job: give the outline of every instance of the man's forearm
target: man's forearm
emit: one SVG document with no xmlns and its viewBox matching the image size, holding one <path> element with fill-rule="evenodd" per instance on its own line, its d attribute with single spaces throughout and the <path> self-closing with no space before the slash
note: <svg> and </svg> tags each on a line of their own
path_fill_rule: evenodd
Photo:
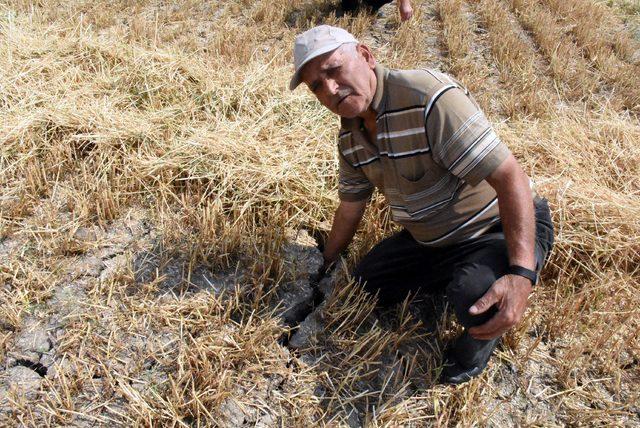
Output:
<svg viewBox="0 0 640 428">
<path fill-rule="evenodd" d="M 499 209 L 509 255 L 509 260 L 511 265 L 518 265 L 535 271 L 536 264 L 534 252 L 535 244 L 535 221 L 533 204 L 530 189 L 527 193 L 510 194 L 498 196 Z"/>
<path fill-rule="evenodd" d="M 514 165 L 506 165 L 501 175 L 499 170 L 497 176 L 493 176 L 487 180 L 495 188 L 498 198 L 499 210 L 509 254 L 509 262 L 513 265 L 519 265 L 528 269 L 535 270 L 536 265 L 534 249 L 535 245 L 535 218 L 533 202 L 528 177 L 513 159 Z M 505 163 L 512 160 L 508 159 Z"/>
<path fill-rule="evenodd" d="M 346 202 L 342 201 L 336 211 L 330 233 L 325 245 L 323 256 L 325 260 L 325 264 L 335 261 L 340 253 L 349 245 L 356 231 L 365 209 L 366 205 L 366 201 L 356 202 Z"/>
</svg>

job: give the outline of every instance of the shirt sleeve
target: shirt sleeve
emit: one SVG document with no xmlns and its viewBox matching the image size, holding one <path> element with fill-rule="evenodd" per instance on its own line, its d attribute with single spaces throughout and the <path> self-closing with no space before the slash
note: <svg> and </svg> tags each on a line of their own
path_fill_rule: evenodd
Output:
<svg viewBox="0 0 640 428">
<path fill-rule="evenodd" d="M 338 148 L 339 158 L 339 177 L 338 194 L 341 201 L 355 202 L 369 199 L 373 192 L 374 186 L 369 180 L 360 168 L 354 168 L 344 157 Z"/>
<path fill-rule="evenodd" d="M 434 159 L 453 174 L 472 185 L 478 184 L 490 174 L 507 158 L 510 153 L 509 149 L 499 139 L 483 113 L 471 98 L 461 88 L 453 88 L 443 93 L 434 103 L 431 110 L 427 112 L 425 125 L 427 130 L 427 136 Z"/>
</svg>

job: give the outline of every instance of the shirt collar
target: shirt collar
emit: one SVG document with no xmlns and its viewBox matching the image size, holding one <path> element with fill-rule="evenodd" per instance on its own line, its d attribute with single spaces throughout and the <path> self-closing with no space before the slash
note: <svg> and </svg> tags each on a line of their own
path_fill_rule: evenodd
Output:
<svg viewBox="0 0 640 428">
<path fill-rule="evenodd" d="M 386 103 L 385 82 L 386 77 L 388 73 L 385 67 L 379 64 L 376 64 L 374 72 L 375 71 L 377 82 L 376 90 L 373 99 L 371 103 L 371 107 L 379 114 L 384 108 Z"/>
</svg>

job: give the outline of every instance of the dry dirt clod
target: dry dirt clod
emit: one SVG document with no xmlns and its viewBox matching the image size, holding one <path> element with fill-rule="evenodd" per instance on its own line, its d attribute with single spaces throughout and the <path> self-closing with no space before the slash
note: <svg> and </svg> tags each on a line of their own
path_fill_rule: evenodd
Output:
<svg viewBox="0 0 640 428">
<path fill-rule="evenodd" d="M 25 321 L 22 329 L 15 341 L 14 346 L 8 353 L 8 365 L 10 366 L 21 362 L 34 365 L 39 364 L 42 355 L 49 352 L 52 347 L 52 341 L 45 325 L 34 319 L 30 318 Z"/>
<path fill-rule="evenodd" d="M 14 389 L 19 392 L 32 396 L 40 387 L 43 381 L 42 376 L 32 369 L 22 365 L 18 365 L 8 369 L 3 375 L 5 384 L 8 390 Z M 0 402 L 2 399 L 0 391 Z"/>
<path fill-rule="evenodd" d="M 93 228 L 85 227 L 79 227 L 75 232 L 72 238 L 80 242 L 87 243 L 91 243 L 97 241 L 97 234 Z"/>
</svg>

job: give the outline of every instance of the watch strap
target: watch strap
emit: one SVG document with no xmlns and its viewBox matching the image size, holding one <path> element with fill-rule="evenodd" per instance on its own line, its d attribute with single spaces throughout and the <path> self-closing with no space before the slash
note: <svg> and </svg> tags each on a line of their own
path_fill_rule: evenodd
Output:
<svg viewBox="0 0 640 428">
<path fill-rule="evenodd" d="M 510 265 L 507 272 L 509 274 L 521 276 L 526 278 L 530 280 L 533 286 L 537 283 L 538 276 L 536 272 L 518 265 Z"/>
</svg>

